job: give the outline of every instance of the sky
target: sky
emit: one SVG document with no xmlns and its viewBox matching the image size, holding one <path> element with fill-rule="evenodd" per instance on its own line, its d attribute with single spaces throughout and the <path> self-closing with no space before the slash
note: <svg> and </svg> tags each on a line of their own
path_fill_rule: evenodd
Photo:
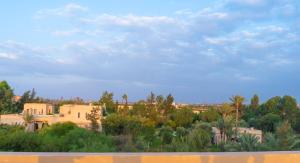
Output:
<svg viewBox="0 0 300 163">
<path fill-rule="evenodd" d="M 156 94 L 166 95 L 170 93 L 175 97 L 176 102 L 197 103 L 218 103 L 225 102 L 233 95 L 244 95 L 249 103 L 252 94 L 258 94 L 263 101 L 274 96 L 291 95 L 300 100 L 300 1 L 296 0 L 169 0 L 101 0 L 96 1 L 76 0 L 72 1 L 64 0 L 41 1 L 35 0 L 20 1 L 15 0 L 1 2 L 0 9 L 0 80 L 6 80 L 13 88 L 15 93 L 20 95 L 25 91 L 34 88 L 39 96 L 47 98 L 63 98 L 81 97 L 86 100 L 97 100 L 105 90 L 113 92 L 116 99 L 121 99 L 122 94 L 127 93 L 129 101 L 134 101 L 145 98 L 152 91 Z"/>
</svg>

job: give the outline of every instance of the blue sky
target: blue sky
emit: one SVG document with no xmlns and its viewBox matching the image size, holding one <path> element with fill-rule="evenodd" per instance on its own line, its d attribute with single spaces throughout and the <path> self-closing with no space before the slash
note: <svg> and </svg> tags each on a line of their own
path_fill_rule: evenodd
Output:
<svg viewBox="0 0 300 163">
<path fill-rule="evenodd" d="M 300 100 L 300 54 L 300 2 L 296 0 L 211 0 L 204 1 L 194 0 L 119 0 L 79 1 L 55 0 L 46 2 L 33 0 L 23 1 L 12 0 L 0 3 L 0 24 L 1 28 L 0 37 L 0 79 L 9 81 L 17 94 L 21 94 L 26 90 L 35 88 L 40 96 L 51 98 L 67 98 L 80 96 L 87 100 L 98 99 L 102 92 L 106 90 L 114 92 L 117 100 L 123 93 L 127 93 L 130 101 L 145 98 L 151 91 L 165 95 L 172 92 L 178 102 L 201 103 L 224 102 L 231 96 L 237 94 L 245 96 L 249 101 L 251 96 L 256 93 L 264 100 L 273 96 L 289 94 Z"/>
</svg>

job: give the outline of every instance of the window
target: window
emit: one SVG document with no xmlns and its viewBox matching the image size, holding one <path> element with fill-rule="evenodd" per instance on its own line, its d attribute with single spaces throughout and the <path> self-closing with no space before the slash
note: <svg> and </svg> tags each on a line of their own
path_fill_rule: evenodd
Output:
<svg viewBox="0 0 300 163">
<path fill-rule="evenodd" d="M 78 112 L 78 118 L 80 118 L 80 112 Z"/>
</svg>

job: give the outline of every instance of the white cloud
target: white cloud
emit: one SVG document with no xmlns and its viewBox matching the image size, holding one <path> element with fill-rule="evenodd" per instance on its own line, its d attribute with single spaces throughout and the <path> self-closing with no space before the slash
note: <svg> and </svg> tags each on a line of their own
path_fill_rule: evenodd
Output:
<svg viewBox="0 0 300 163">
<path fill-rule="evenodd" d="M 272 75 L 276 77 L 283 74 L 271 71 L 276 68 L 285 69 L 291 68 L 297 72 L 297 65 L 292 63 L 299 63 L 300 57 L 297 52 L 300 48 L 299 42 L 300 36 L 294 25 L 299 22 L 293 16 L 286 21 L 270 12 L 274 6 L 258 9 L 252 6 L 265 4 L 261 1 L 241 1 L 235 0 L 231 4 L 236 6 L 219 5 L 218 7 L 209 7 L 196 12 L 188 9 L 178 11 L 172 15 L 162 15 L 158 16 L 131 14 L 118 15 L 97 13 L 91 14 L 84 8 L 74 5 L 67 5 L 61 8 L 39 11 L 42 16 L 62 16 L 77 23 L 70 23 L 64 19 L 55 19 L 56 27 L 51 34 L 60 37 L 65 37 L 60 40 L 62 44 L 56 47 L 52 51 L 45 47 L 41 49 L 27 44 L 10 41 L 0 44 L 0 49 L 8 54 L 20 54 L 18 61 L 8 66 L 15 67 L 10 71 L 39 73 L 56 76 L 64 76 L 68 79 L 80 82 L 100 82 L 116 85 L 152 88 L 161 87 L 161 85 L 188 85 L 192 88 L 213 83 L 231 82 L 252 84 L 250 81 L 258 81 L 262 77 L 267 78 Z M 89 79 L 85 80 L 70 77 L 69 74 Z M 84 14 L 75 17 L 71 17 L 79 12 Z M 0 65 L 0 70 L 4 70 L 6 65 Z M 0 54 L 0 59 L 9 56 Z M 239 9 L 241 3 L 244 3 L 243 8 Z M 212 72 L 217 75 L 206 75 Z M 64 27 L 58 30 L 57 27 Z"/>
<path fill-rule="evenodd" d="M 74 29 L 70 30 L 58 30 L 51 33 L 55 36 L 61 37 L 70 36 L 71 36 L 80 32 L 80 30 L 78 29 Z"/>
<path fill-rule="evenodd" d="M 60 16 L 67 17 L 74 16 L 78 13 L 88 11 L 88 8 L 80 5 L 78 4 L 73 3 L 69 3 L 62 7 L 51 9 L 44 9 L 40 10 L 36 13 L 35 18 L 42 18 L 48 16 Z"/>
<path fill-rule="evenodd" d="M 171 24 L 175 24 L 177 23 L 173 18 L 165 16 L 139 16 L 133 15 L 119 16 L 107 14 L 103 14 L 93 18 L 83 18 L 80 20 L 84 23 L 90 23 L 100 25 L 109 25 L 128 26 L 135 26 L 146 27 L 150 27 L 153 25 Z"/>
<path fill-rule="evenodd" d="M 8 59 L 13 60 L 19 59 L 18 58 L 18 56 L 16 54 L 8 53 L 0 52 L 0 58 Z"/>
<path fill-rule="evenodd" d="M 255 81 L 258 80 L 258 79 L 252 76 L 242 74 L 239 73 L 234 75 L 236 78 L 237 79 L 241 81 L 249 81 L 247 82 L 251 81 Z"/>
<path fill-rule="evenodd" d="M 253 6 L 261 5 L 265 3 L 265 0 L 228 0 L 228 2 L 239 4 L 244 5 L 255 5 Z"/>
</svg>

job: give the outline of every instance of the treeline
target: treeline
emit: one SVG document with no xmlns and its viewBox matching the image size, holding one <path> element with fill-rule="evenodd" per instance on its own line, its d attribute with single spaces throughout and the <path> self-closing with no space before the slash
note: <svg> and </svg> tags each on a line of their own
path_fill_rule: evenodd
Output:
<svg viewBox="0 0 300 163">
<path fill-rule="evenodd" d="M 41 130 L 34 133 L 25 132 L 23 127 L 15 126 L 0 126 L 0 150 L 5 151 L 64 151 L 109 152 L 163 152 L 222 151 L 257 151 L 280 150 L 300 150 L 300 141 L 298 133 L 300 132 L 300 113 L 296 99 L 290 96 L 274 97 L 260 104 L 259 96 L 255 94 L 248 105 L 245 104 L 245 98 L 241 96 L 234 96 L 229 98 L 228 102 L 220 106 L 213 106 L 206 111 L 198 113 L 193 112 L 192 108 L 188 106 L 176 109 L 174 105 L 174 97 L 171 95 L 164 96 L 151 93 L 146 99 L 134 103 L 132 107 L 128 105 L 128 97 L 125 93 L 122 97 L 122 105 L 114 100 L 113 93 L 105 91 L 96 103 L 103 106 L 103 116 L 101 120 L 102 132 L 95 130 L 98 128 L 96 111 L 88 115 L 94 130 L 82 129 L 71 123 L 58 124 L 46 127 Z M 261 144 L 256 136 L 246 134 L 240 134 L 236 132 L 235 127 L 253 127 L 263 131 L 263 141 Z M 221 135 L 221 142 L 217 144 L 213 144 L 213 135 L 212 127 L 219 128 Z M 5 105 L 4 109 L 10 105 Z M 6 100 L 1 99 L 1 102 Z"/>
<path fill-rule="evenodd" d="M 36 103 L 49 103 L 53 104 L 55 109 L 55 113 L 58 113 L 59 106 L 66 104 L 86 104 L 86 103 L 82 98 L 78 97 L 77 97 L 70 99 L 62 99 L 64 98 L 58 99 L 50 99 L 44 98 L 37 96 L 35 89 L 29 90 L 24 92 L 20 98 L 21 99 L 14 99 L 15 96 L 13 90 L 6 81 L 0 81 L 0 114 L 2 114 L 21 113 L 23 110 L 24 104 L 33 102 Z"/>
<path fill-rule="evenodd" d="M 106 117 L 102 121 L 103 130 L 107 135 L 111 135 L 115 137 L 118 151 L 154 151 L 158 152 L 167 151 L 183 152 L 194 151 L 249 151 L 282 150 L 296 150 L 300 149 L 300 140 L 298 134 L 300 131 L 300 113 L 296 99 L 290 96 L 274 97 L 261 104 L 260 104 L 258 95 L 254 95 L 249 105 L 245 105 L 245 98 L 241 96 L 234 96 L 230 98 L 228 102 L 219 107 L 217 106 L 209 108 L 206 112 L 194 113 L 192 108 L 186 107 L 178 109 L 173 105 L 174 99 L 172 95 L 164 96 L 151 93 L 146 100 L 139 101 L 133 105 L 132 110 L 125 107 L 119 108 L 116 103 L 113 103 L 113 94 L 105 92 L 99 100 L 100 104 L 108 103 L 112 105 L 106 106 Z M 236 133 L 235 127 L 257 128 L 263 131 L 263 143 L 259 142 L 258 138 L 253 135 Z M 220 130 L 222 137 L 222 141 L 218 144 L 212 143 L 213 132 L 211 127 L 216 127 Z"/>
</svg>

